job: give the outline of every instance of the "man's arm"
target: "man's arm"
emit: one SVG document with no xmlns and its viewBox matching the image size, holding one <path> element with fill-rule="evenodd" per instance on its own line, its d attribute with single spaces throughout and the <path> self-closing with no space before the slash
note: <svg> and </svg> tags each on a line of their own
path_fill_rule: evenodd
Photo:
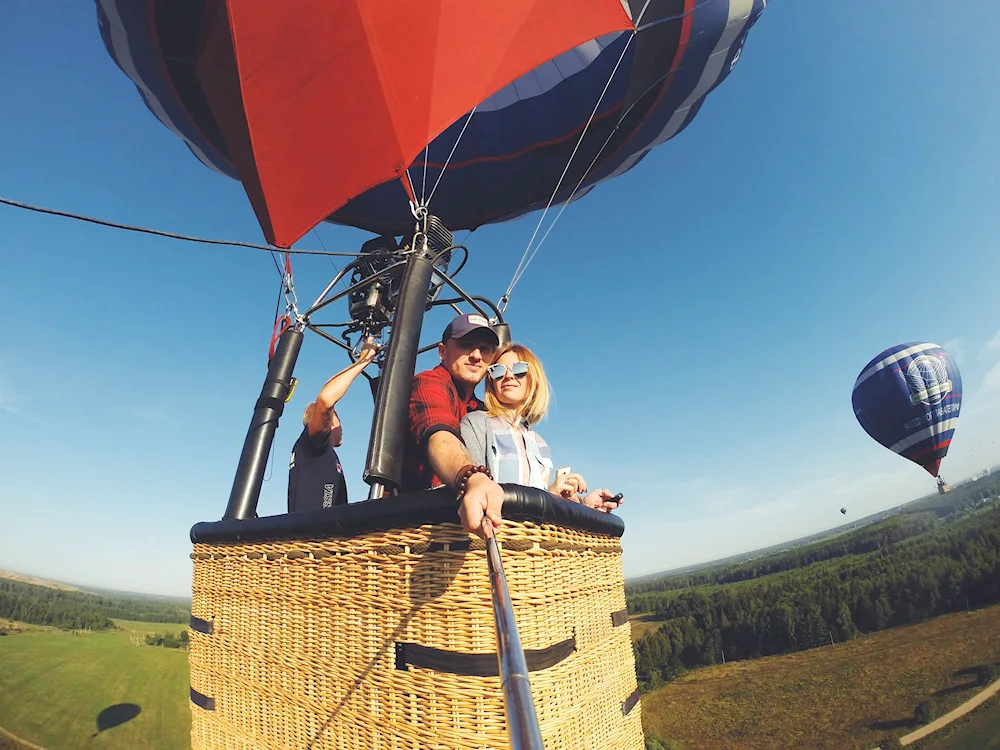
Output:
<svg viewBox="0 0 1000 750">
<path fill-rule="evenodd" d="M 370 342 L 366 342 L 357 361 L 335 375 L 324 385 L 317 397 L 307 425 L 310 438 L 315 439 L 329 433 L 329 443 L 338 448 L 342 442 L 342 427 L 334 407 L 346 393 L 350 386 L 373 359 L 377 351 L 376 347 Z"/>
<path fill-rule="evenodd" d="M 485 537 L 482 527 L 484 517 L 488 518 L 496 528 L 502 524 L 503 489 L 485 474 L 476 473 L 469 478 L 466 491 L 458 511 L 463 527 L 468 531 Z M 428 440 L 428 455 L 431 466 L 436 474 L 450 487 L 454 487 L 458 475 L 465 466 L 474 463 L 468 455 L 464 445 L 454 434 L 442 430 L 432 434 Z"/>
<path fill-rule="evenodd" d="M 471 457 L 462 441 L 450 432 L 441 430 L 432 434 L 428 440 L 428 454 L 429 462 L 436 475 L 449 487 L 454 487 L 456 477 L 465 466 L 475 463 Z"/>
<path fill-rule="evenodd" d="M 459 424 L 454 412 L 454 391 L 437 379 L 418 376 L 414 379 L 409 412 L 410 432 L 418 444 L 426 445 L 428 462 L 436 475 L 449 487 L 454 488 L 458 475 L 465 466 L 474 463 L 460 438 Z M 469 478 L 466 491 L 458 511 L 463 527 L 468 531 L 483 536 L 482 522 L 485 514 L 495 526 L 501 525 L 501 508 L 503 501 L 503 489 L 485 474 L 477 473 Z"/>
</svg>

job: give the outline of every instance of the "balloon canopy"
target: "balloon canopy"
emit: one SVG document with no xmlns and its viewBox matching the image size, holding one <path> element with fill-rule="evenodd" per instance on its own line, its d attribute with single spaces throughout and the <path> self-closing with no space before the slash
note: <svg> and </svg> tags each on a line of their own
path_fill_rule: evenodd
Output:
<svg viewBox="0 0 1000 750">
<path fill-rule="evenodd" d="M 871 437 L 894 452 L 922 466 L 933 476 L 938 476 L 941 461 L 947 453 L 958 422 L 962 398 L 962 384 L 959 370 L 950 355 L 942 348 L 932 343 L 909 342 L 886 349 L 868 363 L 857 379 L 852 396 L 854 412 L 861 425 Z"/>
<path fill-rule="evenodd" d="M 453 0 L 330 0 L 312 3 L 265 0 L 175 0 L 169 3 L 95 0 L 104 44 L 119 67 L 133 80 L 148 108 L 208 166 L 242 181 L 268 241 L 287 247 L 324 219 L 384 234 L 400 234 L 413 226 L 409 202 L 424 203 L 452 230 L 473 228 L 543 208 L 555 192 L 555 204 L 583 196 L 596 184 L 634 167 L 652 148 L 679 133 L 693 119 L 707 95 L 736 65 L 748 32 L 766 5 L 766 0 L 545 0 L 510 0 L 501 4 Z"/>
</svg>

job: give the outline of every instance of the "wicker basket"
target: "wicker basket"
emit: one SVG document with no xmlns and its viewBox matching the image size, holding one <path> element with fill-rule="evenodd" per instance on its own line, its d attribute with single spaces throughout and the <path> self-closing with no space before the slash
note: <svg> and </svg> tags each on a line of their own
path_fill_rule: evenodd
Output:
<svg viewBox="0 0 1000 750">
<path fill-rule="evenodd" d="M 508 744 L 497 660 L 489 581 L 483 543 L 443 518 L 454 518 L 454 504 L 440 492 L 427 492 L 405 505 L 407 498 L 360 503 L 331 511 L 195 526 L 191 646 L 192 748 L 368 750 L 507 748 Z M 641 750 L 643 744 L 634 661 L 626 613 L 619 541 L 622 523 L 577 505 L 523 492 L 505 503 L 505 521 L 498 538 L 519 631 L 528 659 L 532 692 L 546 750 L 615 749 Z M 415 515 L 437 522 L 418 526 L 407 523 Z"/>
</svg>

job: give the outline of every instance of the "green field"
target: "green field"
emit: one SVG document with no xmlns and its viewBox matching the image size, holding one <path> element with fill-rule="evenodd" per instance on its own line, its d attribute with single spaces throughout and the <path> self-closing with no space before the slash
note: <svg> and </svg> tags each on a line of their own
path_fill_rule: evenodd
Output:
<svg viewBox="0 0 1000 750">
<path fill-rule="evenodd" d="M 915 750 L 1000 750 L 1000 701 L 995 697 L 978 708 L 969 715 L 920 742 L 910 746 Z"/>
<path fill-rule="evenodd" d="M 870 750 L 885 732 L 904 735 L 916 728 L 912 714 L 919 701 L 930 700 L 938 716 L 971 698 L 980 688 L 965 670 L 997 659 L 1000 646 L 1000 606 L 947 615 L 920 624 L 884 630 L 843 643 L 790 654 L 736 662 L 695 670 L 642 698 L 643 724 L 648 736 L 672 740 L 686 750 L 785 750 L 789 748 L 817 750 Z M 931 744 L 939 738 L 928 737 L 923 747 L 935 750 L 987 750 L 983 739 L 999 732 L 1000 714 L 996 698 L 968 717 L 970 738 L 966 744 Z"/>
<path fill-rule="evenodd" d="M 47 750 L 171 750 L 189 747 L 190 718 L 188 704 L 188 678 L 187 653 L 182 650 L 130 645 L 129 632 L 181 632 L 185 624 L 117 622 L 123 630 L 78 635 L 50 628 L 34 628 L 22 633 L 0 638 L 0 727 Z M 98 733 L 97 717 L 103 710 L 119 704 L 136 704 L 141 711 L 127 722 Z"/>
<path fill-rule="evenodd" d="M 159 634 L 172 633 L 178 636 L 182 630 L 187 630 L 188 624 L 182 624 L 136 621 L 111 618 L 117 628 L 128 633 L 138 633 L 143 635 L 150 634 Z"/>
<path fill-rule="evenodd" d="M 698 670 L 643 699 L 644 723 L 654 736 L 677 738 L 687 750 L 702 748 L 788 748 L 789 743 L 802 748 L 871 748 L 881 733 L 871 723 L 906 719 L 916 702 L 944 688 L 948 696 L 934 700 L 939 714 L 973 695 L 976 687 L 963 688 L 967 678 L 955 676 L 955 670 L 995 657 L 1000 631 L 1000 607 L 949 616 L 918 625 L 890 630 L 832 647 Z M 0 638 L 0 727 L 49 750 L 124 750 L 189 748 L 187 652 L 130 644 L 130 634 L 180 632 L 186 625 L 115 620 L 118 630 L 74 636 L 71 632 L 34 626 L 21 633 Z M 914 750 L 1000 750 L 1000 699 L 995 699 L 961 721 L 915 746 Z M 97 734 L 96 718 L 101 711 L 116 704 L 135 704 L 142 710 L 130 721 Z M 900 726 L 895 733 L 903 734 L 913 728 Z"/>
</svg>

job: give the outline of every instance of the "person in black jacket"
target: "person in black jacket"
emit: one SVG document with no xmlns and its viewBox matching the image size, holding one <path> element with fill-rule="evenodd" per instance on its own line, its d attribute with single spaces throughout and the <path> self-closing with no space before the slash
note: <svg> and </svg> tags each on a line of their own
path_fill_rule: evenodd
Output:
<svg viewBox="0 0 1000 750">
<path fill-rule="evenodd" d="M 375 357 L 378 348 L 369 340 L 363 347 L 356 362 L 335 375 L 322 387 L 315 401 L 306 406 L 303 416 L 304 429 L 294 445 L 290 456 L 288 490 L 288 513 L 334 507 L 348 502 L 347 488 L 342 467 L 335 449 L 342 444 L 343 430 L 335 407 L 357 377 Z"/>
</svg>

